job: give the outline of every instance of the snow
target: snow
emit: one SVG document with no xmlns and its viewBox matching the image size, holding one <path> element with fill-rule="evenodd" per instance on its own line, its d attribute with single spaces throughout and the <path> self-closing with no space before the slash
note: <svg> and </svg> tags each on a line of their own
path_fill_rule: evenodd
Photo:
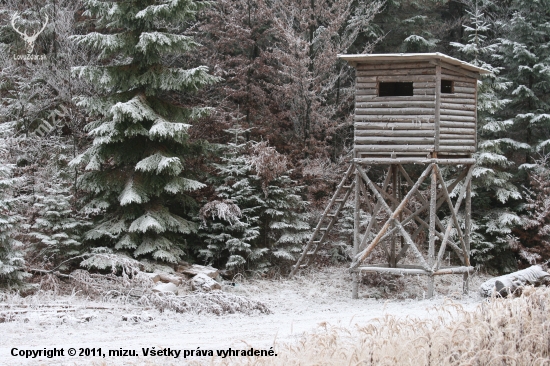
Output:
<svg viewBox="0 0 550 366">
<path fill-rule="evenodd" d="M 231 348 L 246 349 L 253 348 L 264 349 L 284 343 L 298 342 L 305 333 L 312 332 L 327 324 L 354 329 L 356 325 L 364 325 L 385 316 L 426 318 L 456 311 L 452 304 L 458 304 L 466 310 L 473 310 L 482 301 L 477 292 L 478 284 L 486 279 L 476 276 L 472 280 L 470 295 L 466 296 L 461 295 L 461 276 L 443 276 L 436 279 L 436 296 L 429 300 L 423 298 L 425 289 L 425 278 L 411 277 L 404 278 L 405 287 L 388 298 L 376 299 L 368 296 L 380 296 L 384 292 L 382 283 L 377 288 L 361 286 L 359 300 L 351 300 L 351 283 L 345 267 L 324 269 L 291 279 L 269 280 L 265 279 L 247 280 L 241 276 L 234 279 L 235 286 L 225 284 L 223 291 L 261 301 L 270 308 L 272 314 L 231 314 L 220 316 L 209 314 L 180 314 L 169 311 L 161 313 L 154 309 L 147 309 L 106 302 L 86 301 L 78 297 L 34 295 L 24 299 L 12 298 L 0 304 L 0 308 L 21 303 L 48 305 L 39 310 L 17 315 L 14 321 L 0 323 L 0 365 L 60 365 L 88 364 L 92 362 L 112 364 L 182 364 L 183 353 L 178 360 L 168 357 L 141 357 L 141 347 L 169 348 L 181 350 L 188 349 L 214 350 Z M 19 349 L 68 348 L 101 348 L 103 352 L 107 350 L 130 349 L 139 351 L 140 357 L 65 357 L 30 359 L 10 356 L 13 346 Z M 60 309 L 63 303 L 72 311 L 54 312 Z M 442 310 L 435 315 L 435 307 Z M 411 297 L 405 300 L 397 297 Z M 207 356 L 200 359 L 206 362 Z"/>
</svg>

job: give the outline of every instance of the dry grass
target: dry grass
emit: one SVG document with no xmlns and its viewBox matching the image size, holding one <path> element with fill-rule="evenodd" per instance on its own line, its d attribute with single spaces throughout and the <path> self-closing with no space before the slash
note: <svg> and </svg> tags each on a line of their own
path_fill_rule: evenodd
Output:
<svg viewBox="0 0 550 366">
<path fill-rule="evenodd" d="M 374 323 L 351 330 L 323 325 L 321 331 L 305 336 L 298 344 L 276 345 L 277 357 L 245 358 L 238 357 L 222 359 L 218 358 L 211 360 L 209 364 L 218 365 L 418 365 L 550 365 L 550 290 L 546 288 L 528 288 L 520 298 L 501 299 L 493 298 L 481 304 L 475 312 L 465 312 L 459 305 L 447 304 L 436 312 L 432 318 L 427 320 L 409 319 L 398 319 L 392 316 L 388 316 Z"/>
</svg>

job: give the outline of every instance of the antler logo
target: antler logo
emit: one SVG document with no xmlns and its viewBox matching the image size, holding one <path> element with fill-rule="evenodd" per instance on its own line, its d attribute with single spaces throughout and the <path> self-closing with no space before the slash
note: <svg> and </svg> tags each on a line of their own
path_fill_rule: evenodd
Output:
<svg viewBox="0 0 550 366">
<path fill-rule="evenodd" d="M 22 37 L 26 44 L 27 53 L 30 54 L 34 49 L 34 45 L 37 38 L 39 34 L 43 32 L 49 20 L 49 19 L 46 13 L 46 19 L 44 24 L 40 30 L 29 36 L 26 30 L 22 32 L 18 30 L 15 23 L 17 19 L 22 19 L 16 11 L 12 17 L 11 22 L 12 28 Z"/>
</svg>

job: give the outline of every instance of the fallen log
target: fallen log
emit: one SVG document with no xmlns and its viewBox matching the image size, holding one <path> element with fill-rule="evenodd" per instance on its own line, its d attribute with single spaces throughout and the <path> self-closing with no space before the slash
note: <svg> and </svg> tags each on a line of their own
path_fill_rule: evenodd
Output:
<svg viewBox="0 0 550 366">
<path fill-rule="evenodd" d="M 507 296 L 510 294 L 517 294 L 521 293 L 522 288 L 529 285 L 538 286 L 544 284 L 548 281 L 550 281 L 550 274 L 543 270 L 540 265 L 535 265 L 528 268 L 505 275 L 493 278 L 483 283 L 480 287 L 480 292 L 482 296 L 488 297 L 495 293 L 496 293 L 502 296 Z"/>
</svg>

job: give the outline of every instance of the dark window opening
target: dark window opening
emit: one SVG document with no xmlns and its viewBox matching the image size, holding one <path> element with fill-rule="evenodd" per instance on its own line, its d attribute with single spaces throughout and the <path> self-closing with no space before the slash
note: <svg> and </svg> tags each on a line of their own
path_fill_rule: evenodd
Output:
<svg viewBox="0 0 550 366">
<path fill-rule="evenodd" d="M 379 97 L 390 96 L 413 96 L 413 82 L 379 82 Z"/>
<path fill-rule="evenodd" d="M 453 81 L 449 80 L 441 80 L 441 93 L 443 93 L 452 94 L 454 91 L 454 85 Z"/>
</svg>

